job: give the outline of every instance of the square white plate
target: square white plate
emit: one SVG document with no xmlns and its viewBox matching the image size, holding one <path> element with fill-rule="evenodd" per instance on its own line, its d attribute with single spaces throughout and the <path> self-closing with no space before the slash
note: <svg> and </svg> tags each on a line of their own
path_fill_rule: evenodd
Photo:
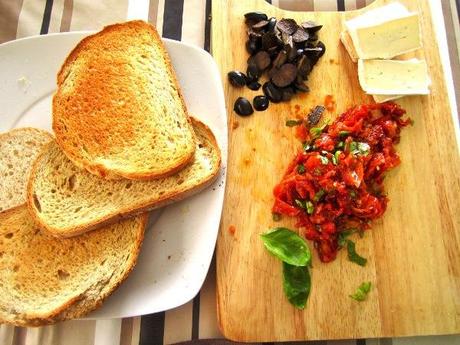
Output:
<svg viewBox="0 0 460 345">
<path fill-rule="evenodd" d="M 205 51 L 194 46 L 171 40 L 163 39 L 171 57 L 189 112 L 205 123 L 213 130 L 222 152 L 222 167 L 220 175 L 214 184 L 199 194 L 173 205 L 152 213 L 137 265 L 126 281 L 106 301 L 101 308 L 90 314 L 88 318 L 109 318 L 133 316 L 157 312 L 173 308 L 183 304 L 192 299 L 199 291 L 204 281 L 212 258 L 219 226 L 224 196 L 227 155 L 227 125 L 224 95 L 218 68 L 211 56 Z M 51 98 L 56 86 L 56 75 L 65 58 L 74 46 L 91 32 L 76 32 L 26 38 L 0 45 L 0 133 L 12 128 L 30 126 L 51 130 Z"/>
</svg>

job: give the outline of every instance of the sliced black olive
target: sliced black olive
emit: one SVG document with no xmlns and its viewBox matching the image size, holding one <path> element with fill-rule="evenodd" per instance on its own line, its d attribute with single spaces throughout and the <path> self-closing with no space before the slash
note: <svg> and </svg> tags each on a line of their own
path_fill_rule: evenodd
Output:
<svg viewBox="0 0 460 345">
<path fill-rule="evenodd" d="M 254 109 L 258 111 L 263 111 L 267 109 L 269 105 L 269 100 L 267 96 L 255 96 L 253 100 Z"/>
<path fill-rule="evenodd" d="M 312 65 L 315 65 L 319 59 L 322 49 L 318 47 L 319 48 L 314 47 L 316 48 L 305 48 L 304 50 L 304 54 L 310 61 Z"/>
<path fill-rule="evenodd" d="M 247 83 L 247 87 L 252 90 L 256 91 L 256 90 L 260 89 L 261 85 L 259 82 L 255 81 L 250 81 L 252 82 Z"/>
<path fill-rule="evenodd" d="M 319 57 L 322 57 L 324 54 L 326 50 L 326 48 L 323 42 L 321 41 L 318 42 L 316 47 L 321 49 L 320 54 L 319 52 Z"/>
<path fill-rule="evenodd" d="M 294 47 L 292 36 L 285 33 L 281 33 L 281 38 L 282 42 L 285 46 Z"/>
<path fill-rule="evenodd" d="M 318 36 L 317 33 L 312 33 L 314 34 L 310 34 L 308 40 L 308 41 L 313 42 L 318 40 Z"/>
<path fill-rule="evenodd" d="M 251 103 L 247 99 L 243 97 L 240 97 L 235 101 L 234 106 L 234 110 L 238 115 L 243 116 L 248 116 L 254 113 Z"/>
<path fill-rule="evenodd" d="M 298 60 L 297 67 L 297 72 L 300 77 L 304 80 L 307 80 L 308 76 L 312 69 L 312 65 L 309 59 L 304 55 Z"/>
<path fill-rule="evenodd" d="M 315 33 L 321 29 L 322 27 L 322 25 L 319 25 L 317 24 L 313 21 L 307 21 L 302 23 L 301 22 L 301 26 L 311 34 Z"/>
<path fill-rule="evenodd" d="M 274 103 L 279 103 L 282 99 L 282 93 L 274 84 L 270 82 L 265 82 L 262 88 L 264 93 L 269 99 L 271 101 Z"/>
<path fill-rule="evenodd" d="M 295 20 L 293 19 L 289 19 L 283 18 L 277 22 L 276 26 L 280 31 L 289 35 L 291 35 L 297 30 L 298 26 Z"/>
<path fill-rule="evenodd" d="M 295 83 L 294 86 L 296 90 L 296 91 L 303 92 L 309 92 L 310 90 L 308 86 L 304 83 L 303 82 L 301 83 Z"/>
<path fill-rule="evenodd" d="M 243 72 L 237 71 L 232 71 L 228 73 L 228 78 L 231 84 L 236 87 L 242 87 L 246 85 L 246 77 Z"/>
<path fill-rule="evenodd" d="M 279 45 L 279 41 L 275 33 L 271 32 L 267 32 L 269 33 L 264 33 L 262 36 L 262 49 L 267 50 L 270 48 L 275 47 L 276 47 Z"/>
<path fill-rule="evenodd" d="M 253 25 L 252 24 L 252 29 L 255 31 L 259 31 L 266 27 L 269 23 L 269 21 L 267 20 L 262 20 L 257 23 Z"/>
<path fill-rule="evenodd" d="M 257 81 L 260 76 L 260 72 L 255 64 L 249 64 L 246 71 L 247 79 L 248 82 Z"/>
<path fill-rule="evenodd" d="M 324 112 L 325 108 L 324 106 L 316 106 L 307 116 L 307 121 L 309 125 L 309 126 L 313 126 L 317 124 L 320 120 Z"/>
<path fill-rule="evenodd" d="M 246 49 L 248 52 L 251 55 L 255 53 L 259 50 L 260 50 L 261 44 L 259 40 L 255 39 L 248 39 L 250 40 L 246 41 Z"/>
<path fill-rule="evenodd" d="M 278 68 L 280 68 L 287 60 L 287 54 L 286 50 L 281 50 L 278 54 L 273 62 L 273 65 Z"/>
<path fill-rule="evenodd" d="M 261 21 L 262 20 L 266 20 L 268 19 L 267 15 L 261 12 L 254 11 L 256 12 L 250 12 L 245 14 L 245 23 L 249 26 L 251 26 Z"/>
<path fill-rule="evenodd" d="M 278 87 L 285 87 L 292 83 L 296 78 L 297 74 L 297 69 L 294 65 L 290 63 L 286 63 L 277 70 L 276 71 L 271 79 L 274 85 Z"/>
<path fill-rule="evenodd" d="M 275 59 L 278 53 L 279 49 L 279 47 L 272 47 L 268 49 L 267 51 L 268 55 L 269 53 L 270 59 Z"/>
<path fill-rule="evenodd" d="M 287 60 L 290 62 L 292 62 L 298 57 L 297 50 L 295 47 L 291 46 L 286 46 L 285 48 L 287 52 Z"/>
<path fill-rule="evenodd" d="M 292 36 L 293 41 L 297 43 L 304 42 L 308 40 L 309 38 L 309 33 L 306 31 L 301 27 L 300 26 Z"/>
<path fill-rule="evenodd" d="M 295 90 L 294 88 L 289 86 L 282 89 L 282 101 L 290 101 L 294 95 L 295 94 Z"/>
<path fill-rule="evenodd" d="M 254 30 L 251 26 L 247 31 L 247 33 L 250 39 L 261 39 L 261 38 L 263 34 L 262 32 Z"/>
<path fill-rule="evenodd" d="M 260 51 L 254 56 L 254 60 L 255 64 L 259 70 L 259 71 L 263 71 L 264 70 L 269 66 L 271 62 L 270 57 L 268 53 L 264 51 Z"/>
<path fill-rule="evenodd" d="M 273 32 L 276 25 L 277 21 L 275 17 L 271 17 L 269 20 L 269 22 L 266 28 L 267 32 Z"/>
</svg>

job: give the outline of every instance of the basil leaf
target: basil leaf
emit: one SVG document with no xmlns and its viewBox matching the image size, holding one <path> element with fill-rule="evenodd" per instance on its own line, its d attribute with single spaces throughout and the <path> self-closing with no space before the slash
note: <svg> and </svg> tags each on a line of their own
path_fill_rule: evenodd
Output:
<svg viewBox="0 0 460 345">
<path fill-rule="evenodd" d="M 296 308 L 300 309 L 304 309 L 311 290 L 311 277 L 307 266 L 294 266 L 287 263 L 283 261 L 283 286 L 285 294 L 291 304 L 293 304 Z"/>
<path fill-rule="evenodd" d="M 266 249 L 272 254 L 282 260 L 282 261 L 295 266 L 305 266 L 311 261 L 311 253 L 305 240 L 296 233 L 286 228 L 278 227 L 280 228 L 275 228 L 268 232 L 261 235 L 263 241 Z"/>
<path fill-rule="evenodd" d="M 304 165 L 303 164 L 299 164 L 297 167 L 297 171 L 300 175 L 301 174 L 305 173 L 306 170 Z"/>
<path fill-rule="evenodd" d="M 351 298 L 357 301 L 364 301 L 368 293 L 370 292 L 371 288 L 371 282 L 363 282 L 357 289 L 354 294 L 348 296 Z"/>
<path fill-rule="evenodd" d="M 366 156 L 368 155 L 370 151 L 370 145 L 364 142 L 353 142 L 355 141 L 351 142 L 349 147 L 350 153 L 351 153 L 356 156 L 357 155 Z"/>
<path fill-rule="evenodd" d="M 354 229 L 349 229 L 339 232 L 338 237 L 338 244 L 340 247 L 344 247 L 347 243 L 347 238 L 351 235 L 357 230 Z"/>
<path fill-rule="evenodd" d="M 326 194 L 326 191 L 323 189 L 320 190 L 316 193 L 315 194 L 314 198 L 312 199 L 316 202 L 320 201 L 322 197 Z"/>
<path fill-rule="evenodd" d="M 306 201 L 305 204 L 307 212 L 307 214 L 311 215 L 312 213 L 313 215 L 314 210 L 314 206 L 312 202 L 310 201 Z"/>
<path fill-rule="evenodd" d="M 340 141 L 336 146 L 337 149 L 342 148 L 345 146 L 344 142 L 342 141 Z"/>
<path fill-rule="evenodd" d="M 320 136 L 323 131 L 328 124 L 329 123 L 325 123 L 323 126 L 319 127 L 314 127 L 310 128 L 310 133 L 313 137 L 317 137 Z"/>
<path fill-rule="evenodd" d="M 327 165 L 329 162 L 328 158 L 324 156 L 320 155 L 319 154 L 319 159 L 320 159 L 322 164 L 325 165 Z"/>
<path fill-rule="evenodd" d="M 353 241 L 349 240 L 347 242 L 347 246 L 348 256 L 349 260 L 361 266 L 365 266 L 367 262 L 367 259 L 363 257 L 356 253 L 355 247 L 355 243 Z"/>
<path fill-rule="evenodd" d="M 286 126 L 291 127 L 297 126 L 302 124 L 302 120 L 287 120 L 285 124 Z"/>
<path fill-rule="evenodd" d="M 295 202 L 297 206 L 303 209 L 306 209 L 307 208 L 306 203 L 306 201 L 304 200 L 295 199 Z"/>
</svg>

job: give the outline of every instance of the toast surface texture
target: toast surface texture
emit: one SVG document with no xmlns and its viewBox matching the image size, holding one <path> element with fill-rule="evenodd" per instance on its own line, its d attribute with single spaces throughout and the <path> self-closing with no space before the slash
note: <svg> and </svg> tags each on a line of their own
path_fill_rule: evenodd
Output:
<svg viewBox="0 0 460 345">
<path fill-rule="evenodd" d="M 83 168 L 103 178 L 112 179 L 123 177 L 130 179 L 148 180 L 170 175 L 180 170 L 192 160 L 195 148 L 195 139 L 191 124 L 179 86 L 168 55 L 158 34 L 153 26 L 142 21 L 133 21 L 107 26 L 101 31 L 85 38 L 78 44 L 66 59 L 57 77 L 57 90 L 53 98 L 52 108 L 53 114 L 53 128 L 58 144 L 64 152 L 78 167 Z"/>
<path fill-rule="evenodd" d="M 5 322 L 20 326 L 40 326 L 83 316 L 100 305 L 121 283 L 127 276 L 135 265 L 143 238 L 147 215 L 138 216 L 81 236 L 69 239 L 58 239 L 38 229 L 30 217 L 26 206 L 20 206 L 0 214 L 0 236 L 2 240 L 0 244 L 0 265 L 2 274 L 0 276 L 0 322 Z"/>
<path fill-rule="evenodd" d="M 202 123 L 192 119 L 193 124 L 197 139 L 197 145 L 193 162 L 174 175 L 165 178 L 148 181 L 118 180 L 104 180 L 74 165 L 65 155 L 53 141 L 43 151 L 34 164 L 28 186 L 28 205 L 32 216 L 42 229 L 46 230 L 59 237 L 68 237 L 77 235 L 123 218 L 154 209 L 182 199 L 199 191 L 210 185 L 218 174 L 221 161 L 221 154 L 215 138 L 210 129 Z"/>
<path fill-rule="evenodd" d="M 16 207 L 26 202 L 26 187 L 33 161 L 36 159 L 43 147 L 53 139 L 51 135 L 45 131 L 33 128 L 18 128 L 2 134 L 0 134 L 0 213 L 12 208 Z"/>
</svg>

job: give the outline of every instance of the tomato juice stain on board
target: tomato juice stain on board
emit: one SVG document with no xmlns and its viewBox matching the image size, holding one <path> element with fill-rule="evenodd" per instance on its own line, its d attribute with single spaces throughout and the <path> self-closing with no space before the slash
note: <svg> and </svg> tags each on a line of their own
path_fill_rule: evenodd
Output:
<svg viewBox="0 0 460 345">
<path fill-rule="evenodd" d="M 328 111 L 332 112 L 336 110 L 336 103 L 333 97 L 333 95 L 326 95 L 324 101 L 324 105 Z"/>
</svg>

